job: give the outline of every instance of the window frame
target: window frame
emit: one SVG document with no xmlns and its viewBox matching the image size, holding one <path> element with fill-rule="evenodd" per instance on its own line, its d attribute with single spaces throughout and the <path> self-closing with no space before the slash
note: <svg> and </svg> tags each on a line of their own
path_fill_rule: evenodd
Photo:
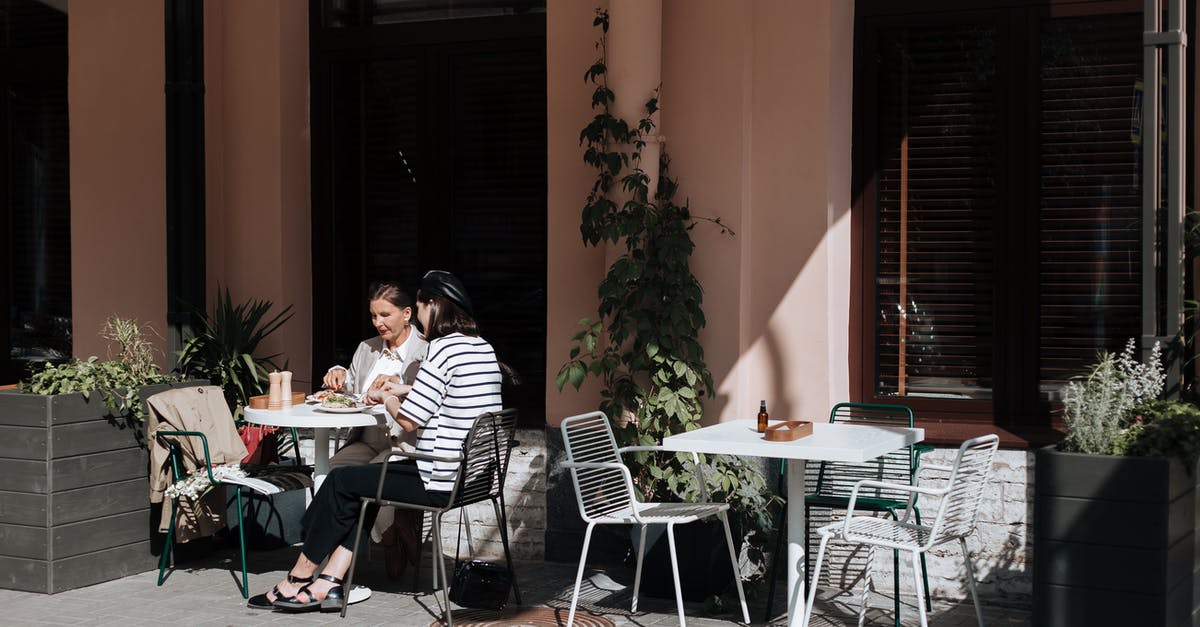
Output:
<svg viewBox="0 0 1200 627">
<path fill-rule="evenodd" d="M 1038 38 L 1039 20 L 1045 17 L 1141 12 L 1141 2 L 1126 0 L 1043 1 L 1017 0 L 929 0 L 918 5 L 881 0 L 857 0 L 855 16 L 851 230 L 852 299 L 850 327 L 859 331 L 851 334 L 851 397 L 862 402 L 900 403 L 911 407 L 926 431 L 927 442 L 948 443 L 988 432 L 997 432 L 1006 446 L 1039 446 L 1060 440 L 1062 427 L 1057 404 L 1038 398 L 1038 336 L 1023 330 L 1038 329 L 1039 298 L 1003 298 L 1003 293 L 1020 293 L 1021 286 L 1039 288 L 1038 211 L 1004 211 L 1007 206 L 1038 206 L 1040 173 L 1038 160 L 1026 157 L 1038 154 L 1038 134 L 1030 131 L 1039 120 L 1038 78 Z M 943 399 L 876 395 L 877 340 L 876 317 L 879 310 L 876 287 L 879 149 L 878 80 L 875 62 L 879 31 L 886 28 L 960 22 L 967 18 L 989 18 L 996 26 L 997 117 L 1001 152 L 997 158 L 997 213 L 994 226 L 1002 230 L 1010 246 L 1002 249 L 1008 264 L 997 266 L 995 279 L 1000 295 L 996 300 L 993 334 L 993 393 L 991 399 Z M 1006 341 L 1015 337 L 1029 338 L 1020 342 Z M 1193 75 L 1189 67 L 1189 94 Z M 1193 134 L 1187 134 L 1190 149 Z"/>
</svg>

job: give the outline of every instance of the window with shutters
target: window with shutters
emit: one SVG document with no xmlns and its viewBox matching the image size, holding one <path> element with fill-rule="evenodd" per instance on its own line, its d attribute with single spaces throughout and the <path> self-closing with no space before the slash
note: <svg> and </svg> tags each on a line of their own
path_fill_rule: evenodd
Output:
<svg viewBox="0 0 1200 627">
<path fill-rule="evenodd" d="M 373 281 L 396 280 L 413 295 L 423 273 L 433 268 L 453 270 L 469 288 L 483 336 L 495 346 L 499 358 L 517 372 L 523 384 L 504 390 L 506 405 L 519 408 L 524 419 L 540 425 L 544 418 L 545 360 L 546 172 L 546 75 L 544 2 L 490 0 L 445 3 L 420 0 L 375 0 L 368 2 L 313 0 L 310 6 L 313 147 L 314 379 L 318 381 L 330 364 L 346 364 L 359 341 L 376 334 L 369 324 L 365 290 Z"/>
<path fill-rule="evenodd" d="M 1141 3 L 992 1 L 894 3 L 859 0 L 856 26 L 855 199 L 863 256 L 861 395 L 867 401 L 908 403 L 924 420 L 997 425 L 1018 433 L 1047 433 L 1061 386 L 1094 359 L 1098 349 L 1118 350 L 1128 338 L 1140 335 L 1140 174 Z"/>
</svg>

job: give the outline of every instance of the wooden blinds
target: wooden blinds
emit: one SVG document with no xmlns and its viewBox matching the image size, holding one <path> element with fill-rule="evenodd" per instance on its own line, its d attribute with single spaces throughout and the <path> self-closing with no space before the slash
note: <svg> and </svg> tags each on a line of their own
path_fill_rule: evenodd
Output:
<svg viewBox="0 0 1200 627">
<path fill-rule="evenodd" d="M 880 52 L 876 301 L 877 305 L 877 393 L 881 395 L 941 396 L 978 398 L 990 396 L 994 250 L 991 224 L 997 203 L 996 178 L 995 29 L 988 25 L 969 24 L 898 29 L 881 33 Z"/>
<path fill-rule="evenodd" d="M 953 399 L 1004 399 L 1009 410 L 1027 412 L 1052 400 L 1065 381 L 1084 371 L 1100 349 L 1117 349 L 1140 330 L 1140 123 L 1138 118 L 1141 15 L 1136 13 L 1057 16 L 1023 9 L 1006 18 L 1003 13 L 980 12 L 882 25 L 874 32 L 875 140 L 874 256 L 875 396 Z"/>
<path fill-rule="evenodd" d="M 1141 266 L 1140 261 L 1140 206 L 1138 121 L 1135 112 L 1141 67 L 1140 14 L 1044 20 L 1041 43 L 1040 277 L 1040 378 L 1043 393 L 1049 394 L 1095 359 L 1097 349 L 1119 350 L 1126 340 L 1140 335 Z"/>
</svg>

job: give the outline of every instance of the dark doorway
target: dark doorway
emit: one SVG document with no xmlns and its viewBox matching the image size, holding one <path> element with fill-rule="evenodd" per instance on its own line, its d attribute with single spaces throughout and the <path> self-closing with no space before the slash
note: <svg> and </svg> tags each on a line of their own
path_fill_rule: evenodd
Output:
<svg viewBox="0 0 1200 627">
<path fill-rule="evenodd" d="M 471 12 L 455 12 L 450 2 L 437 13 L 419 12 L 402 2 L 344 3 L 314 0 L 310 8 L 313 152 L 314 380 L 318 382 L 329 365 L 347 363 L 358 342 L 374 334 L 368 320 L 366 292 L 370 282 L 392 279 L 414 293 L 423 271 L 437 267 L 457 273 L 469 290 L 484 337 L 494 345 L 501 360 L 517 371 L 524 384 L 505 390 L 505 405 L 519 408 L 524 422 L 540 425 L 544 419 L 546 214 L 545 18 L 542 8 L 510 2 L 470 3 Z"/>
</svg>

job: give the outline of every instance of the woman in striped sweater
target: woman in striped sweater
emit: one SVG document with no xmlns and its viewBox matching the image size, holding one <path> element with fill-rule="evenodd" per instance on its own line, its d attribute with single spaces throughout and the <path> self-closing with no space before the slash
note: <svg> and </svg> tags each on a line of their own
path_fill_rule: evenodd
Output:
<svg viewBox="0 0 1200 627">
<path fill-rule="evenodd" d="M 458 453 L 477 415 L 501 409 L 501 371 L 493 347 L 479 336 L 470 300 L 461 282 L 449 272 L 431 271 L 425 275 L 417 295 L 417 317 L 429 342 L 429 350 L 411 386 L 392 384 L 370 392 L 404 430 L 418 432 L 417 451 L 432 454 Z M 354 531 L 361 496 L 375 494 L 380 469 L 371 464 L 332 469 L 304 515 L 305 541 L 298 559 L 285 580 L 258 599 L 290 611 L 339 610 L 343 591 L 341 581 L 351 562 Z M 383 494 L 386 499 L 437 506 L 445 505 L 456 480 L 458 465 L 453 463 L 408 460 L 389 464 Z M 415 533 L 405 540 L 408 550 L 415 551 Z M 317 566 L 328 556 L 328 563 L 314 582 Z M 415 523 L 398 519 L 397 523 L 411 531 Z M 375 515 L 374 509 L 368 510 L 368 526 Z"/>
</svg>

